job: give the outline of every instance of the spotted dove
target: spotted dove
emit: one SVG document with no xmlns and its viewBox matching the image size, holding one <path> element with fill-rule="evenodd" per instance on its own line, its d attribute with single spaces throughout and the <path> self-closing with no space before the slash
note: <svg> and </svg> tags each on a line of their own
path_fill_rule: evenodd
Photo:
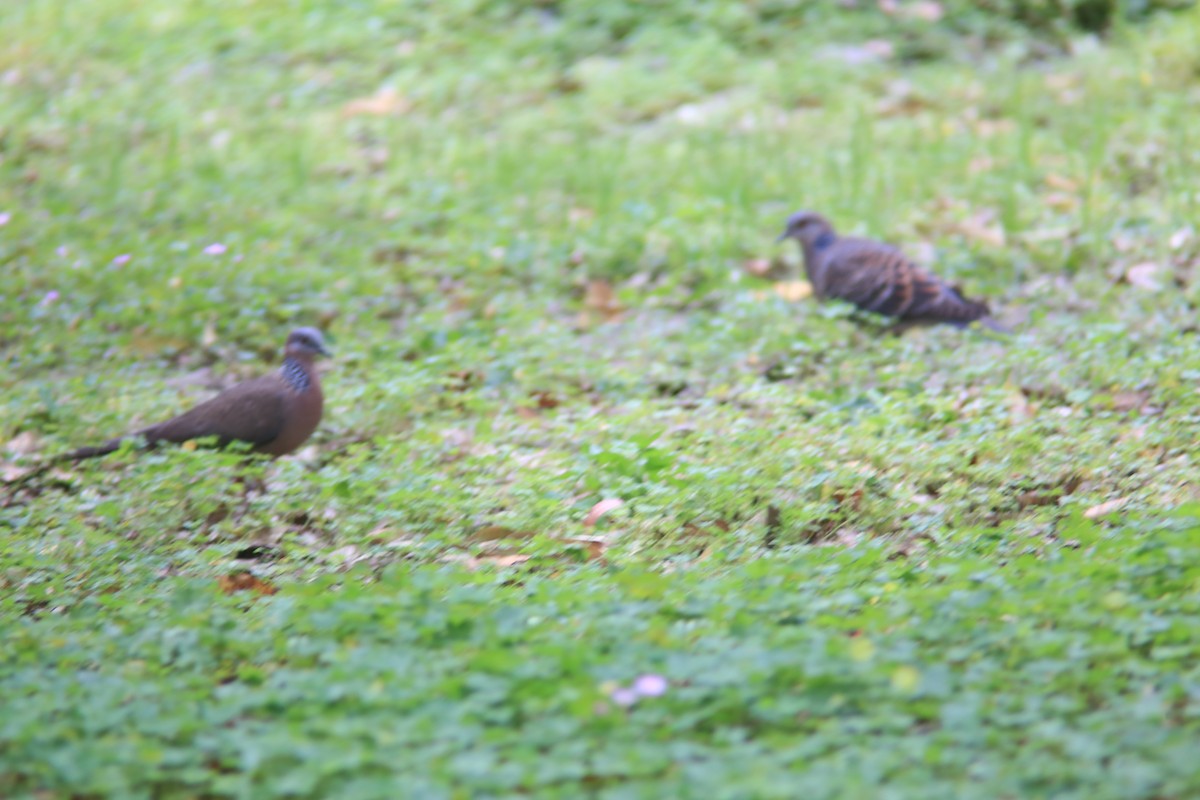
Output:
<svg viewBox="0 0 1200 800">
<path fill-rule="evenodd" d="M 149 446 L 161 442 L 177 443 L 214 436 L 219 447 L 237 441 L 252 444 L 252 451 L 277 456 L 292 452 L 308 439 L 320 422 L 324 398 L 313 363 L 316 354 L 329 355 L 320 332 L 312 327 L 301 327 L 292 331 L 287 339 L 283 366 L 276 372 L 237 384 L 186 412 L 169 420 L 111 440 L 99 446 L 84 447 L 62 456 L 57 460 L 75 460 L 104 455 L 115 451 L 128 439 L 143 439 Z"/>
<path fill-rule="evenodd" d="M 827 219 L 811 211 L 802 211 L 789 216 L 785 230 L 778 240 L 796 239 L 803 250 L 805 271 L 818 299 L 838 299 L 847 301 L 864 310 L 896 318 L 903 323 L 946 323 L 962 327 L 976 321 L 992 330 L 1007 332 L 1005 328 L 993 319 L 986 303 L 965 299 L 957 289 L 917 266 L 895 247 L 869 239 L 839 237 Z"/>
</svg>

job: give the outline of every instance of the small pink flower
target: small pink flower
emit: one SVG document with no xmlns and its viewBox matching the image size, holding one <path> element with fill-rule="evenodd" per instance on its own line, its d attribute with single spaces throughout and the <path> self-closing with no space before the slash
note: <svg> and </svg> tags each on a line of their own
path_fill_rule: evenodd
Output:
<svg viewBox="0 0 1200 800">
<path fill-rule="evenodd" d="M 58 300 L 61 294 L 56 290 L 50 290 L 43 297 L 39 304 L 41 306 L 46 306 Z"/>
<path fill-rule="evenodd" d="M 618 687 L 611 692 L 610 697 L 613 702 L 620 706 L 626 707 L 631 706 L 638 700 L 638 694 L 633 689 L 625 687 Z"/>
<path fill-rule="evenodd" d="M 648 674 L 637 677 L 633 685 L 633 691 L 638 695 L 645 697 L 655 697 L 662 696 L 667 690 L 669 685 L 667 679 L 661 675 L 653 674 Z"/>
<path fill-rule="evenodd" d="M 202 249 L 205 254 L 214 256 L 223 254 L 227 251 L 227 247 L 223 244 L 219 243 L 213 243 Z"/>
<path fill-rule="evenodd" d="M 11 213 L 7 212 L 0 212 L 0 226 L 6 225 L 11 219 Z"/>
<path fill-rule="evenodd" d="M 60 258 L 64 258 L 68 256 L 69 252 L 69 248 L 65 245 L 61 245 L 56 248 L 56 253 Z"/>
<path fill-rule="evenodd" d="M 131 254 L 122 254 L 117 256 L 112 260 L 112 264 L 116 266 L 122 266 L 128 263 L 131 259 Z"/>
</svg>

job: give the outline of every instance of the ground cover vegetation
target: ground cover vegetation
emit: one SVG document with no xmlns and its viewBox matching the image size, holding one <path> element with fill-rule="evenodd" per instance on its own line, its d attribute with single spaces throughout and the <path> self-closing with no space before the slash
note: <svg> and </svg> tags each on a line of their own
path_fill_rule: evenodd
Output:
<svg viewBox="0 0 1200 800">
<path fill-rule="evenodd" d="M 1180 3 L 1116 2 L 415 2 L 41 0 L 0 5 L 0 789 L 2 797 L 993 797 L 1184 798 L 1200 793 L 1195 743 L 1200 730 L 1198 382 L 1200 13 Z M 322 364 L 326 417 L 304 450 L 275 462 L 190 447 L 118 454 L 22 480 L 40 459 L 167 417 L 229 383 L 274 368 L 286 330 L 306 323 L 326 329 L 337 357 Z M 817 208 L 844 231 L 887 239 L 993 306 L 1013 337 L 929 327 L 901 334 L 808 297 L 795 249 L 772 244 L 789 211 Z"/>
</svg>

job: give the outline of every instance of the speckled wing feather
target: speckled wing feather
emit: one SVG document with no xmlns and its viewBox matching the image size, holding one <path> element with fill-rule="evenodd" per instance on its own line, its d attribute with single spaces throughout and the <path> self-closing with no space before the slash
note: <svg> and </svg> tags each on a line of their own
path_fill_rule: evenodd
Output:
<svg viewBox="0 0 1200 800">
<path fill-rule="evenodd" d="M 892 246 L 866 239 L 845 238 L 837 240 L 819 254 L 822 262 L 819 271 L 824 278 L 823 295 L 848 301 L 865 310 L 907 321 L 964 324 L 987 317 L 989 312 L 986 304 L 965 299 L 958 291 L 943 281 L 918 267 Z"/>
</svg>

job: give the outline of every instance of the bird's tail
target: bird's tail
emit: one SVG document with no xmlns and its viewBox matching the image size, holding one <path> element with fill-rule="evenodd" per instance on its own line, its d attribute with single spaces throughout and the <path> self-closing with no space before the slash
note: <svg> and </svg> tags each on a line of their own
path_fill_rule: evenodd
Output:
<svg viewBox="0 0 1200 800">
<path fill-rule="evenodd" d="M 1002 324 L 994 318 L 989 315 L 985 315 L 974 322 L 982 328 L 985 328 L 993 332 L 1005 335 L 1013 335 L 1013 330 Z"/>
<path fill-rule="evenodd" d="M 109 454 L 119 449 L 129 437 L 119 437 L 99 445 L 82 447 L 57 456 L 52 459 L 53 463 L 60 463 L 70 461 L 77 461 Z"/>
<path fill-rule="evenodd" d="M 136 436 L 123 436 L 108 441 L 100 445 L 83 447 L 45 459 L 28 471 L 11 481 L 6 481 L 1 484 L 6 491 L 13 493 L 51 470 L 54 466 L 67 462 L 73 462 L 109 454 L 121 448 L 127 440 L 136 440 Z"/>
</svg>

